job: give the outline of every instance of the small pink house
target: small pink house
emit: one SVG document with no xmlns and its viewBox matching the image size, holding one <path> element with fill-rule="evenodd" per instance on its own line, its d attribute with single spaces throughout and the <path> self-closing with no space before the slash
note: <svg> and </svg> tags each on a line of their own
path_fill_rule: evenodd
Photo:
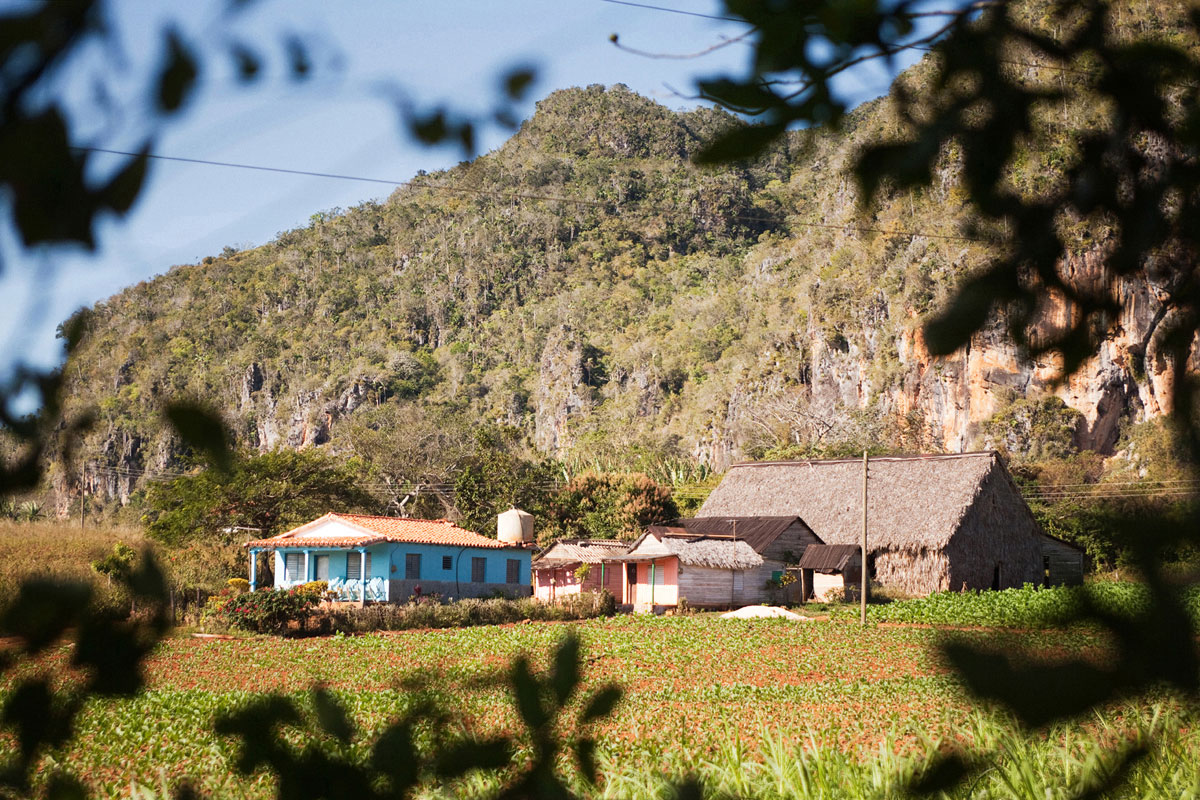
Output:
<svg viewBox="0 0 1200 800">
<path fill-rule="evenodd" d="M 611 557 L 627 552 L 629 546 L 627 542 L 604 539 L 571 539 L 556 541 L 535 557 L 532 566 L 535 598 L 547 602 L 553 602 L 567 595 L 606 589 L 621 603 L 624 590 L 623 565 L 611 563 Z M 579 574 L 583 572 L 588 573 L 581 580 Z"/>
<path fill-rule="evenodd" d="M 612 558 L 625 566 L 624 593 L 617 596 L 619 602 L 633 607 L 635 611 L 661 611 L 684 602 L 693 607 L 733 607 L 753 603 L 791 599 L 780 591 L 780 580 L 788 566 L 797 562 L 809 546 L 821 541 L 799 517 L 683 518 L 665 526 L 651 526 L 645 534 L 630 545 L 626 553 Z"/>
</svg>

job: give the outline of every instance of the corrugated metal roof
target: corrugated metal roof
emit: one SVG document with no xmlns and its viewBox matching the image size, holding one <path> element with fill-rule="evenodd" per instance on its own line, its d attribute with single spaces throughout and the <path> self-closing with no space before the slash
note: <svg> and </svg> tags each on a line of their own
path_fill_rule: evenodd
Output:
<svg viewBox="0 0 1200 800">
<path fill-rule="evenodd" d="M 804 569 L 831 570 L 839 571 L 844 570 L 846 566 L 854 557 L 858 556 L 861 548 L 857 545 L 810 545 L 805 549 L 798 566 Z"/>
<path fill-rule="evenodd" d="M 348 514 L 329 513 L 311 522 L 271 538 L 247 542 L 246 547 L 273 548 L 311 546 L 340 547 L 356 547 L 385 541 L 500 549 L 514 546 L 464 529 L 447 520 L 428 520 Z M 333 520 L 357 530 L 357 534 L 322 536 L 314 531 L 322 525 Z"/>
<path fill-rule="evenodd" d="M 631 542 L 607 539 L 572 539 L 555 541 L 538 555 L 533 562 L 535 567 L 563 566 L 574 563 L 597 564 L 628 551 Z"/>
</svg>

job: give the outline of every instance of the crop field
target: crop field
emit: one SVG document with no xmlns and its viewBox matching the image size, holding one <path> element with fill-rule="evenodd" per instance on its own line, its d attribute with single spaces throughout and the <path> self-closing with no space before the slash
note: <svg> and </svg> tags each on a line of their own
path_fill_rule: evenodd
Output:
<svg viewBox="0 0 1200 800">
<path fill-rule="evenodd" d="M 880 793 L 939 745 L 992 746 L 1005 736 L 1004 749 L 1033 748 L 1018 772 L 1040 757 L 1055 765 L 1042 779 L 1097 761 L 1096 745 L 1152 724 L 1171 729 L 1176 756 L 1158 762 L 1174 792 L 1180 776 L 1170 772 L 1174 758 L 1200 756 L 1200 745 L 1191 734 L 1193 715 L 1166 697 L 1156 710 L 1134 705 L 1110 709 L 1079 729 L 1030 738 L 1017 735 L 1001 713 L 974 705 L 938 653 L 939 632 L 925 628 L 859 626 L 838 621 L 723 620 L 710 616 L 659 618 L 621 616 L 569 625 L 545 623 L 289 640 L 262 637 L 228 640 L 176 637 L 165 642 L 147 664 L 148 690 L 136 699 L 93 701 L 83 714 L 75 740 L 53 758 L 86 779 L 99 795 L 127 796 L 190 779 L 199 790 L 223 797 L 271 797 L 274 779 L 261 772 L 249 777 L 235 775 L 233 742 L 212 732 L 214 718 L 271 691 L 306 699 L 312 686 L 325 686 L 341 700 L 361 729 L 354 746 L 366 749 L 374 733 L 423 698 L 434 698 L 453 712 L 454 725 L 480 735 L 519 728 L 505 679 L 511 658 L 524 652 L 542 669 L 553 647 L 569 629 L 581 636 L 585 686 L 620 683 L 626 696 L 599 728 L 603 794 L 628 797 L 661 792 L 664 776 L 695 772 L 733 794 L 787 795 L 783 781 L 801 782 L 813 797 L 822 776 L 834 788 L 855 779 L 863 797 Z M 954 634 L 1001 646 L 1045 653 L 1103 658 L 1104 642 L 1086 630 L 1032 632 L 967 631 Z M 38 664 L 24 664 L 5 680 L 47 669 L 69 680 L 65 647 Z M 1008 781 L 1002 769 L 987 780 Z M 1056 797 L 1031 787 L 1029 796 Z M 993 796 L 1025 796 L 1002 790 Z"/>
</svg>

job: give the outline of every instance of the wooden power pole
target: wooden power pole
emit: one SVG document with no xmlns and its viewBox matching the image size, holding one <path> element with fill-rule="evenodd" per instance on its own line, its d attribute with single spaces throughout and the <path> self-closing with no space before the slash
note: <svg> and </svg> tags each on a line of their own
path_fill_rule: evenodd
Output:
<svg viewBox="0 0 1200 800">
<path fill-rule="evenodd" d="M 868 585 L 867 554 L 868 496 L 868 451 L 864 448 L 863 459 L 862 484 L 862 519 L 860 565 L 860 620 L 862 625 L 866 626 L 866 609 Z"/>
</svg>

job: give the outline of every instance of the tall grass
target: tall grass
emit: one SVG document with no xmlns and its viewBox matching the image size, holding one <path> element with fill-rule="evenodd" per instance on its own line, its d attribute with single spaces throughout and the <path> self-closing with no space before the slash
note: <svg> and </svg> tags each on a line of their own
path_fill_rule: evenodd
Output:
<svg viewBox="0 0 1200 800">
<path fill-rule="evenodd" d="M 12 597 L 23 579 L 52 577 L 91 582 L 102 592 L 108 588 L 106 581 L 91 568 L 91 563 L 109 554 L 118 541 L 138 549 L 146 544 L 142 531 L 133 527 L 88 527 L 81 530 L 77 520 L 73 522 L 39 521 L 31 522 L 0 521 L 0 598 Z"/>
</svg>

